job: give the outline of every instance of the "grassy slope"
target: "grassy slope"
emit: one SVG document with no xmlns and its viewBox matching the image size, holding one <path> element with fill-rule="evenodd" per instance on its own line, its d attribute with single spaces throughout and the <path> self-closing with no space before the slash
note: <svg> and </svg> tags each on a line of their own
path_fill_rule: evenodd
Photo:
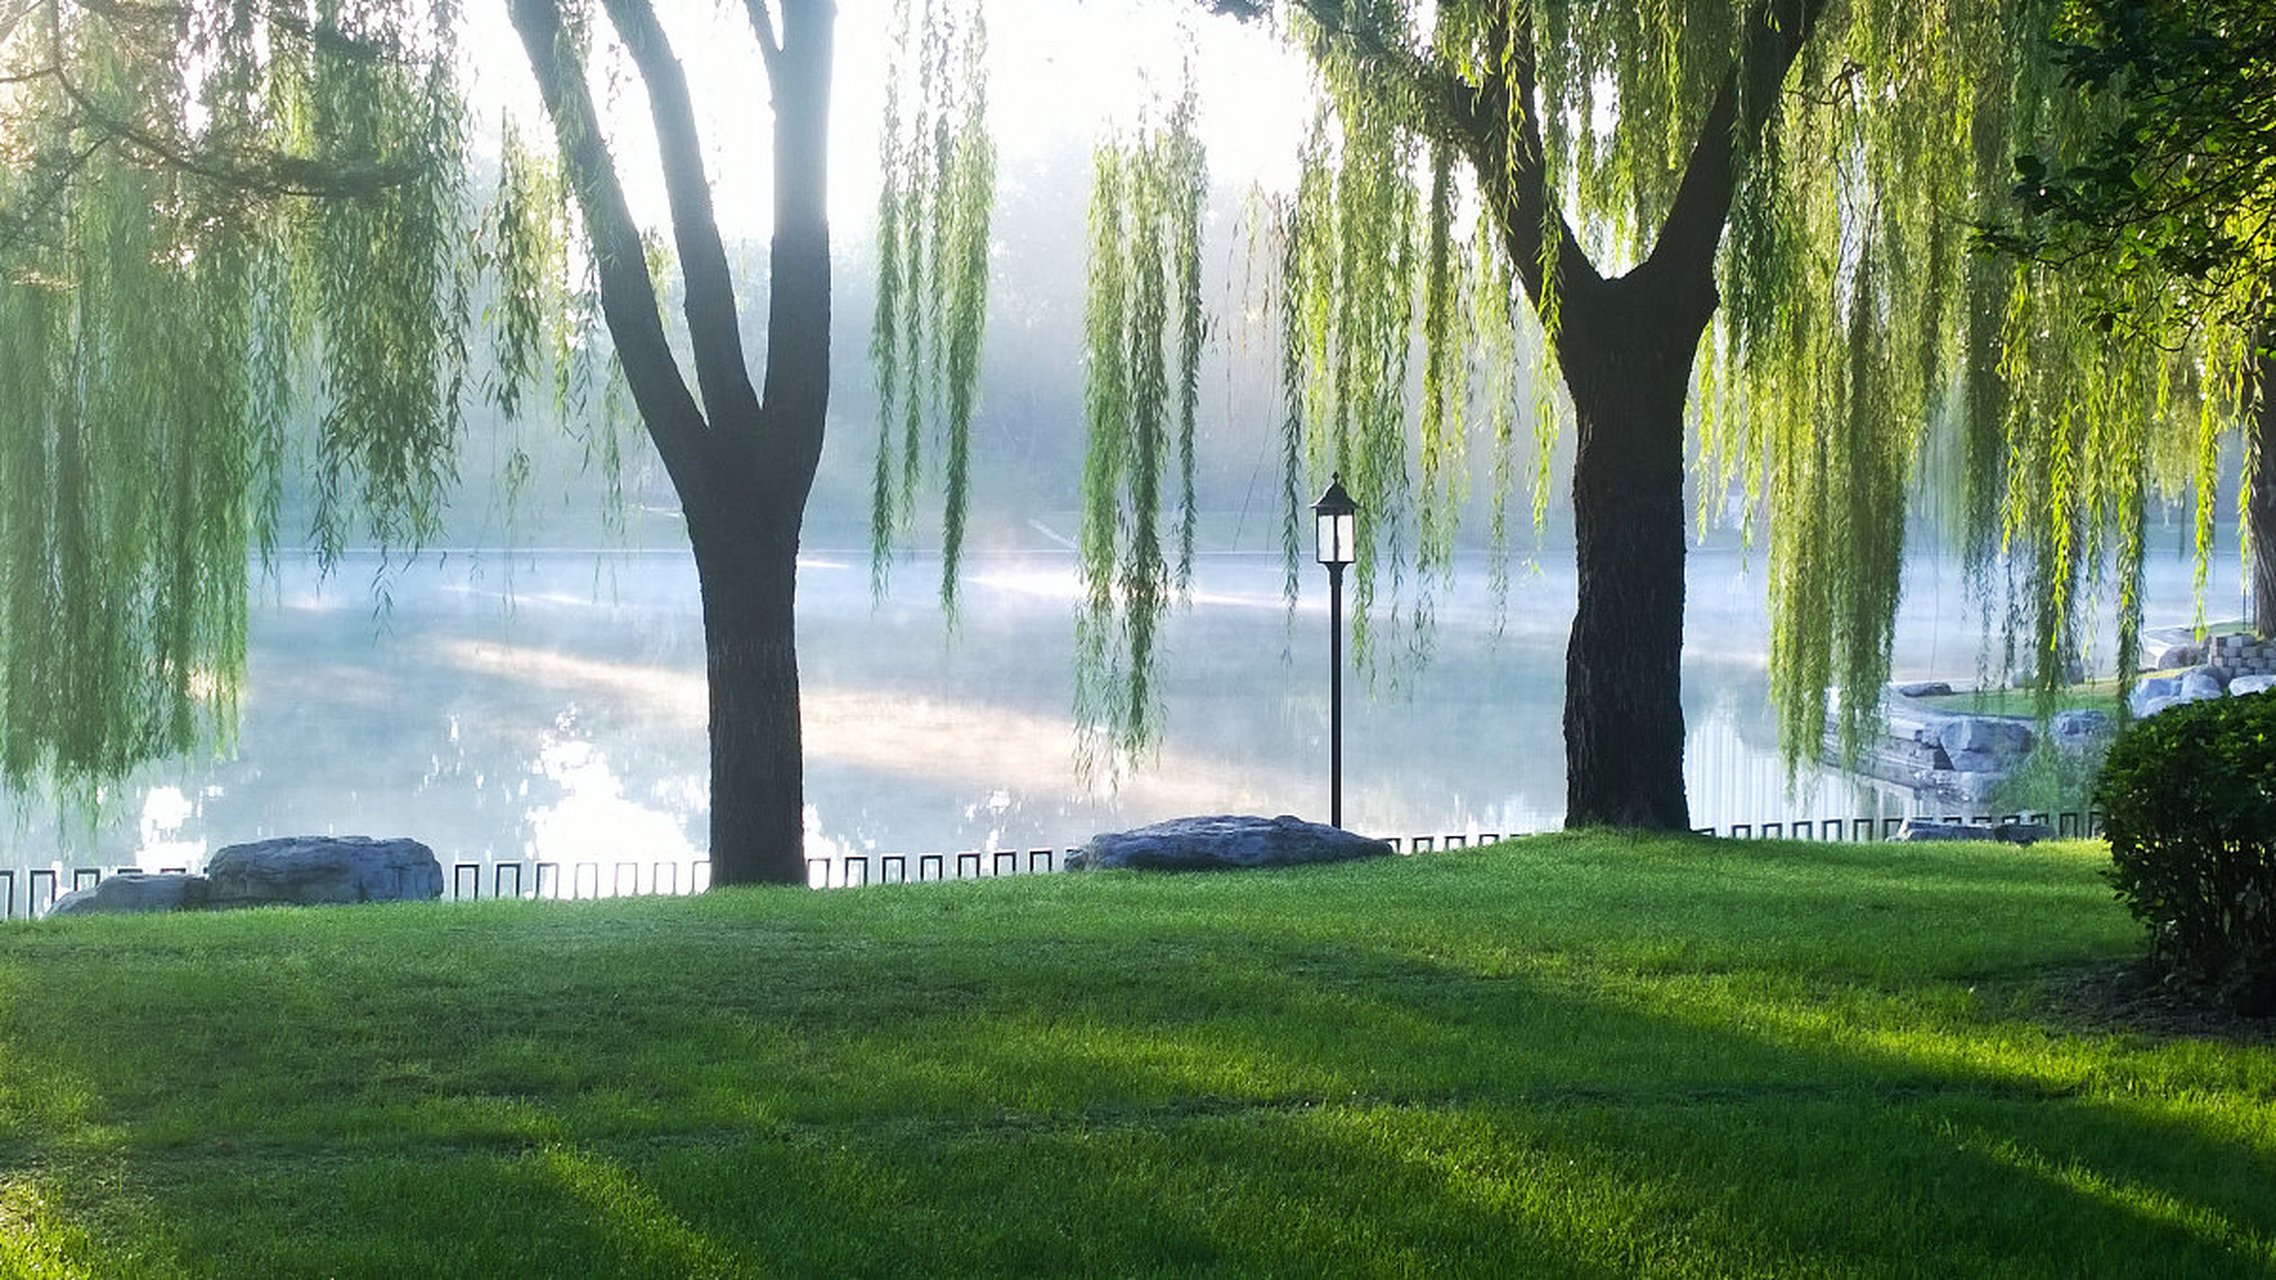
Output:
<svg viewBox="0 0 2276 1280">
<path fill-rule="evenodd" d="M 1068 876 L 818 894 L 772 890 L 600 905 L 500 903 L 61 922 L 0 930 L 0 1275 L 1185 1273 L 1392 1274 L 2267 1274 L 2276 1257 L 2276 1050 L 2063 1029 L 2036 1013 L 2041 984 L 2131 950 L 2135 935 L 2099 880 L 2099 846 L 1995 848 L 1624 841 L 1587 835 L 1363 866 L 1209 877 Z"/>
<path fill-rule="evenodd" d="M 1962 690 L 1951 694 L 1922 696 L 1912 700 L 1933 709 L 1958 714 L 2034 717 L 2040 713 L 2040 692 L 2034 689 L 1992 689 L 1988 690 Z M 2116 719 L 2123 712 L 2124 704 L 2115 677 L 2095 679 L 2055 691 L 2044 708 L 2051 713 L 2072 710 L 2100 710 Z M 2142 678 L 2173 674 L 2169 672 L 2143 672 Z"/>
</svg>

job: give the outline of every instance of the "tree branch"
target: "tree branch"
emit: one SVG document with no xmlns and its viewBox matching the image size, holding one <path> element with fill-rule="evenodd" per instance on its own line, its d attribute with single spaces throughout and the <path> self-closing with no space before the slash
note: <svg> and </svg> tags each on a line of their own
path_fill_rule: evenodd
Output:
<svg viewBox="0 0 2276 1280">
<path fill-rule="evenodd" d="M 1327 40 L 1344 45 L 1369 72 L 1391 82 L 1393 94 L 1417 111 L 1420 131 L 1453 142 L 1469 161 L 1485 198 L 1500 223 L 1512 267 L 1536 307 L 1602 280 L 1562 210 L 1551 211 L 1545 154 L 1536 111 L 1536 64 L 1529 29 L 1513 33 L 1502 10 L 1496 9 L 1486 28 L 1485 82 L 1473 86 L 1442 56 L 1428 56 L 1387 40 L 1370 27 L 1349 20 L 1350 0 L 1289 0 L 1313 20 Z M 1544 229 L 1553 222 L 1557 239 L 1554 281 L 1543 278 Z M 1248 0 L 1231 0 L 1238 10 Z"/>
<path fill-rule="evenodd" d="M 776 33 L 771 11 L 768 7 L 768 0 L 746 0 L 746 10 L 761 52 L 762 58 L 771 80 L 781 73 L 780 61 L 782 54 L 781 45 Z"/>
<path fill-rule="evenodd" d="M 557 0 L 510 0 L 510 13 L 555 130 L 558 145 L 594 251 L 604 317 L 616 345 L 631 394 L 673 480 L 683 493 L 702 480 L 706 423 L 669 350 L 641 243 L 612 159 L 606 148 L 581 58 L 563 25 Z"/>
<path fill-rule="evenodd" d="M 1700 129 L 1677 192 L 1646 265 L 1670 262 L 1703 264 L 1709 273 L 1736 194 L 1741 156 L 1758 142 L 1778 99 L 1781 84 L 1827 8 L 1827 0 L 1765 0 L 1749 18 L 1740 55 L 1720 86 Z"/>
<path fill-rule="evenodd" d="M 827 216 L 828 124 L 836 10 L 835 0 L 783 0 L 781 39 L 767 64 L 774 114 L 773 152 L 774 180 L 773 234 L 770 249 L 769 317 L 763 402 L 780 477 L 808 484 L 820 455 L 829 389 L 831 288 Z M 804 488 L 795 497 L 803 504 Z"/>
<path fill-rule="evenodd" d="M 606 8 L 646 84 L 685 290 L 684 307 L 698 386 L 709 419 L 715 431 L 728 422 L 754 422 L 759 404 L 744 359 L 732 279 L 718 229 L 685 76 L 647 0 L 605 0 Z"/>
</svg>

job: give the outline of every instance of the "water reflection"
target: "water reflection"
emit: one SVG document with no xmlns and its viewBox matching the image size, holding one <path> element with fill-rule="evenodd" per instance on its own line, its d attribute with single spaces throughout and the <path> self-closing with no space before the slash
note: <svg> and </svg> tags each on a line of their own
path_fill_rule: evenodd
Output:
<svg viewBox="0 0 2276 1280">
<path fill-rule="evenodd" d="M 352 558 L 328 583 L 304 565 L 288 566 L 254 620 L 242 730 L 233 759 L 149 769 L 112 791 L 94 822 L 23 806 L 0 851 L 0 868 L 195 865 L 220 844 L 297 833 L 409 835 L 430 843 L 446 863 L 479 862 L 486 893 L 498 864 L 663 865 L 683 884 L 703 855 L 708 815 L 703 649 L 693 570 L 685 553 L 458 556 L 394 571 L 384 623 L 371 610 L 372 561 Z M 801 649 L 805 692 L 809 855 L 817 857 L 1068 847 L 1099 831 L 1200 811 L 1319 814 L 1324 809 L 1327 714 L 1325 603 L 1316 590 L 1292 619 L 1279 598 L 1280 566 L 1271 556 L 1208 556 L 1198 565 L 1193 608 L 1172 618 L 1164 637 L 1165 741 L 1114 790 L 1086 784 L 1073 765 L 1071 558 L 976 557 L 965 576 L 965 613 L 953 637 L 921 589 L 873 606 L 859 558 L 818 558 L 801 565 Z M 1562 818 L 1562 660 L 1573 597 L 1571 571 L 1549 566 L 1514 580 L 1507 617 L 1496 617 L 1478 568 L 1442 603 L 1431 665 L 1347 683 L 1346 814 L 1354 828 L 1390 835 L 1506 833 L 1555 827 Z M 1693 553 L 1685 668 L 1687 786 L 1698 825 L 1895 814 L 1919 807 L 1903 790 L 1813 768 L 1789 787 L 1766 694 L 1760 567 L 1735 554 Z M 1956 604 L 1957 579 L 1919 574 L 1897 637 L 1901 678 L 1972 671 L 1978 623 Z M 2153 574 L 2152 610 L 2187 611 L 2187 564 L 2179 559 Z"/>
</svg>

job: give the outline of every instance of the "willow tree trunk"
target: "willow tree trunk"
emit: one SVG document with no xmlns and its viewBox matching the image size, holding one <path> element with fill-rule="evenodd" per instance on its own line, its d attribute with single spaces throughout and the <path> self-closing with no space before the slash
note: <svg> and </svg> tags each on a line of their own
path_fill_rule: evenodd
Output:
<svg viewBox="0 0 2276 1280">
<path fill-rule="evenodd" d="M 710 501 L 684 501 L 699 582 L 705 636 L 710 762 L 710 854 L 714 884 L 805 882 L 801 710 L 796 650 L 795 597 L 799 508 L 740 501 L 731 485 Z"/>
<path fill-rule="evenodd" d="M 640 74 L 649 100 L 681 277 L 692 390 L 658 314 L 659 294 L 587 81 L 583 41 L 570 31 L 560 0 L 509 0 L 509 9 L 545 101 L 593 250 L 604 316 L 634 403 L 682 502 L 699 577 L 706 640 L 711 764 L 712 884 L 805 883 L 801 732 L 795 625 L 798 532 L 820 457 L 829 391 L 831 287 L 827 220 L 827 142 L 835 5 L 833 0 L 749 0 L 772 110 L 774 203 L 763 389 L 752 386 L 731 273 L 717 225 L 688 86 L 650 0 L 604 0 L 602 6 Z"/>
<path fill-rule="evenodd" d="M 1559 351 L 1575 410 L 1577 432 L 1573 484 L 1578 602 L 1567 651 L 1564 722 L 1567 762 L 1567 825 L 1679 830 L 1690 827 L 1682 770 L 1684 739 L 1680 668 L 1685 600 L 1684 411 L 1693 361 L 1713 304 L 1697 302 L 1705 266 L 1685 288 L 1666 270 L 1649 264 L 1619 279 L 1574 288 L 1567 300 Z"/>
<path fill-rule="evenodd" d="M 1719 301 L 1714 279 L 1721 237 L 1736 193 L 1740 154 L 1758 144 L 1783 82 L 1831 0 L 1760 0 L 1748 9 L 1741 50 L 1707 111 L 1650 255 L 1627 274 L 1606 280 L 1554 203 L 1534 103 L 1538 97 L 1531 28 L 1496 16 L 1486 28 L 1491 74 L 1474 90 L 1465 69 L 1419 80 L 1417 101 L 1427 120 L 1466 153 L 1523 290 L 1545 317 L 1556 314 L 1555 351 L 1575 409 L 1577 433 L 1573 486 L 1578 602 L 1568 647 L 1565 712 L 1568 827 L 1606 826 L 1678 831 L 1690 828 L 1682 768 L 1684 736 L 1680 672 L 1685 598 L 1684 415 L 1694 361 Z"/>
</svg>

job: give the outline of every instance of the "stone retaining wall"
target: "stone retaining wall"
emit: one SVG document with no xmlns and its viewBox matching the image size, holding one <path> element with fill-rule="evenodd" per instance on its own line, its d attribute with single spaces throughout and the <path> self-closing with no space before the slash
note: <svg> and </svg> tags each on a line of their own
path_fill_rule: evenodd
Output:
<svg viewBox="0 0 2276 1280">
<path fill-rule="evenodd" d="M 2250 634 L 2229 634 L 2210 637 L 2207 642 L 2205 664 L 2218 668 L 2224 677 L 2276 674 L 2276 641 L 2262 640 Z"/>
</svg>

